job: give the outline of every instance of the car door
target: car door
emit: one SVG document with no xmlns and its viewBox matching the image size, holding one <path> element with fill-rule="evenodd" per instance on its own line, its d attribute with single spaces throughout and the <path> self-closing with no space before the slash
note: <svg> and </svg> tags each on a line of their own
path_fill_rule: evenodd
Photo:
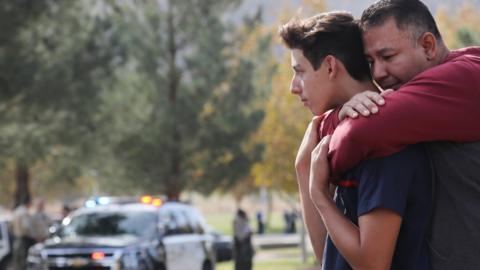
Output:
<svg viewBox="0 0 480 270">
<path fill-rule="evenodd" d="M 163 241 L 165 247 L 166 259 L 166 264 L 167 270 L 199 269 L 198 266 L 195 266 L 195 262 L 190 253 L 191 251 L 191 242 L 192 230 L 185 215 L 181 211 L 179 208 L 175 207 L 171 207 L 160 212 L 160 222 L 165 234 Z"/>
<path fill-rule="evenodd" d="M 7 256 L 10 252 L 10 247 L 8 229 L 8 225 L 6 221 L 0 221 L 0 262 L 2 262 Z"/>
<path fill-rule="evenodd" d="M 199 270 L 202 269 L 204 263 L 207 259 L 206 249 L 205 244 L 205 236 L 204 229 L 200 221 L 191 207 L 185 206 L 181 212 L 187 219 L 190 227 L 192 229 L 188 236 L 186 240 L 188 244 L 187 249 L 188 254 L 191 259 L 191 269 Z M 213 260 L 212 265 L 213 267 Z"/>
</svg>

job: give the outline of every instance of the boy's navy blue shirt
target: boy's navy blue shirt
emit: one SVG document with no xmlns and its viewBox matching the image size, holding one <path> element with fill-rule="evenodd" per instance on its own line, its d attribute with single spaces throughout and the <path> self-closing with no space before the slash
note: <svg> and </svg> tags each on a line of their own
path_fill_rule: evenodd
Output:
<svg viewBox="0 0 480 270">
<path fill-rule="evenodd" d="M 371 159 L 363 162 L 351 171 L 347 173 L 337 188 L 335 200 L 337 206 L 349 220 L 358 226 L 358 217 L 378 208 L 384 208 L 394 211 L 402 217 L 402 222 L 393 258 L 391 269 L 397 270 L 425 270 L 430 269 L 429 253 L 426 239 L 432 204 L 432 179 L 430 166 L 427 155 L 422 145 L 412 145 L 397 153 L 386 157 Z M 323 270 L 337 270 L 352 269 L 336 248 L 328 236 L 323 261 Z"/>
</svg>

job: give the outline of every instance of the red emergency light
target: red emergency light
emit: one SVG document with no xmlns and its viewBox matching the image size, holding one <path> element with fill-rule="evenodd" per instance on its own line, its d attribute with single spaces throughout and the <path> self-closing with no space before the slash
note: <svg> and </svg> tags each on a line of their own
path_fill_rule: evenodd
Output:
<svg viewBox="0 0 480 270">
<path fill-rule="evenodd" d="M 93 252 L 91 256 L 92 259 L 95 260 L 101 260 L 105 258 L 105 253 L 103 252 Z"/>
</svg>

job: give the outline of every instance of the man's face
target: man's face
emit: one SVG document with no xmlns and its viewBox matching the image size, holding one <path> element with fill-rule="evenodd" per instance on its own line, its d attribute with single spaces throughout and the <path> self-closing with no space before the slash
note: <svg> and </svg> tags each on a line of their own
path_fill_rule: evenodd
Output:
<svg viewBox="0 0 480 270">
<path fill-rule="evenodd" d="M 391 88 L 397 89 L 402 85 L 410 80 L 415 76 L 429 67 L 430 63 L 427 59 L 424 49 L 413 37 L 408 28 L 402 29 L 398 28 L 394 19 L 390 18 L 380 25 L 371 27 L 363 33 L 363 39 L 366 57 L 371 64 L 371 70 L 373 78 L 385 89 Z"/>
<path fill-rule="evenodd" d="M 294 73 L 290 87 L 291 93 L 299 96 L 301 101 L 309 108 L 314 115 L 320 115 L 329 109 L 334 92 L 328 81 L 328 74 L 323 64 L 315 71 L 312 66 L 301 50 L 297 49 L 293 49 L 291 52 L 291 62 Z"/>
</svg>

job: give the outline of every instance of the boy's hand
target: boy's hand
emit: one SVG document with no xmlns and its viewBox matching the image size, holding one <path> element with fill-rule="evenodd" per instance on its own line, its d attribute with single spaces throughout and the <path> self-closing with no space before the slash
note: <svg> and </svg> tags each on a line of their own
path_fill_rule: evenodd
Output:
<svg viewBox="0 0 480 270">
<path fill-rule="evenodd" d="M 296 156 L 295 165 L 296 170 L 298 174 L 308 174 L 310 169 L 311 154 L 313 150 L 320 140 L 318 131 L 320 124 L 324 117 L 323 115 L 321 116 L 315 116 L 309 124 L 307 128 L 304 136 Z"/>
<path fill-rule="evenodd" d="M 330 172 L 328 160 L 328 152 L 330 139 L 330 135 L 324 137 L 321 141 L 315 148 L 312 152 L 311 157 L 310 177 L 309 184 L 309 188 L 310 194 L 312 201 L 316 202 L 319 196 L 324 196 L 328 197 L 330 193 L 329 190 L 329 178 Z"/>
<path fill-rule="evenodd" d="M 354 95 L 347 103 L 343 104 L 342 108 L 339 113 L 339 120 L 342 121 L 346 117 L 353 118 L 357 118 L 359 114 L 360 114 L 366 117 L 371 114 L 375 114 L 379 112 L 378 106 L 382 106 L 386 103 L 383 97 L 393 92 L 393 89 L 388 89 L 381 93 L 379 93 L 372 91 L 367 91 Z"/>
</svg>

